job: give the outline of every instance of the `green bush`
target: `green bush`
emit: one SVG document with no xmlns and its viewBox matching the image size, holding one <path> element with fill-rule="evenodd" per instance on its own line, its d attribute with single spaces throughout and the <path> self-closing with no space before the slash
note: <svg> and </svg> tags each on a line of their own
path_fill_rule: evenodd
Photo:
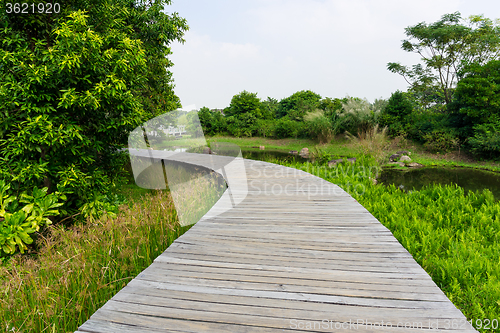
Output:
<svg viewBox="0 0 500 333">
<path fill-rule="evenodd" d="M 471 151 L 475 154 L 480 156 L 484 156 L 490 158 L 496 158 L 500 157 L 500 123 L 487 123 L 474 126 L 474 136 L 468 138 L 467 143 L 469 144 Z"/>
<path fill-rule="evenodd" d="M 297 121 L 302 121 L 305 114 L 316 109 L 321 99 L 321 96 L 309 90 L 305 91 L 300 91 L 295 93 L 288 97 L 282 99 L 279 103 L 276 112 L 276 117 L 281 118 L 287 116 L 289 119 Z"/>
<path fill-rule="evenodd" d="M 18 249 L 22 254 L 27 249 L 27 245 L 33 242 L 30 234 L 40 230 L 41 227 L 52 223 L 49 217 L 59 215 L 59 210 L 54 209 L 63 205 L 63 202 L 58 201 L 67 199 L 63 194 L 56 192 L 47 195 L 47 188 L 40 189 L 34 188 L 31 195 L 24 192 L 17 196 L 9 194 L 10 185 L 6 184 L 4 180 L 0 180 L 0 252 L 1 256 L 15 253 Z M 24 204 L 21 208 L 20 204 Z"/>
<path fill-rule="evenodd" d="M 325 116 L 323 111 L 318 109 L 316 112 L 306 114 L 304 118 L 305 122 L 304 126 L 306 128 L 310 138 L 314 138 L 318 140 L 320 144 L 329 143 L 333 138 L 336 133 L 336 129 L 335 129 L 331 120 Z"/>
<path fill-rule="evenodd" d="M 389 99 L 387 104 L 380 114 L 379 121 L 380 125 L 384 127 L 387 126 L 388 130 L 390 136 L 394 137 L 405 134 L 405 126 L 408 122 L 408 115 L 410 115 L 413 109 L 413 106 L 411 102 L 408 98 L 406 94 L 398 90 L 399 91 L 394 92 Z"/>
<path fill-rule="evenodd" d="M 378 120 L 378 115 L 380 114 L 380 110 L 374 109 L 372 105 L 365 99 L 354 98 L 350 97 L 342 104 L 342 108 L 338 114 L 337 114 L 340 132 L 348 132 L 353 133 L 364 132 L 375 126 Z"/>
<path fill-rule="evenodd" d="M 430 133 L 424 134 L 423 138 L 425 142 L 424 144 L 424 148 L 432 152 L 448 152 L 455 149 L 459 146 L 459 141 L 457 136 L 449 129 L 436 129 Z"/>
<path fill-rule="evenodd" d="M 286 117 L 282 118 L 281 118 L 275 122 L 275 126 L 273 131 L 274 133 L 274 137 L 278 139 L 288 138 L 292 137 L 295 138 L 297 137 L 299 133 L 300 125 L 298 122 L 291 120 Z"/>
</svg>

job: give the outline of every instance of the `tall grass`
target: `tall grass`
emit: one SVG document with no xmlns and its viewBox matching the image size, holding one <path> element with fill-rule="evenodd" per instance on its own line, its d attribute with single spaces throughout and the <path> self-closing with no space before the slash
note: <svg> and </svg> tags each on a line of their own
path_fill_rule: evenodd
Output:
<svg viewBox="0 0 500 333">
<path fill-rule="evenodd" d="M 500 318 L 500 202 L 496 201 L 490 191 L 464 193 L 463 189 L 457 186 L 447 186 L 434 185 L 428 186 L 419 191 L 404 192 L 394 186 L 373 185 L 369 177 L 374 177 L 377 169 L 370 160 L 361 158 L 353 165 L 343 165 L 330 169 L 321 165 L 280 162 L 287 166 L 294 167 L 314 174 L 340 186 L 349 193 L 391 231 L 398 240 L 427 272 L 448 297 L 480 331 L 480 323 L 485 323 L 485 319 L 491 320 Z"/>
<path fill-rule="evenodd" d="M 356 150 L 357 150 L 358 154 L 370 156 L 374 158 L 378 165 L 382 165 L 387 156 L 387 149 L 390 143 L 387 134 L 387 127 L 380 129 L 378 123 L 376 125 L 365 130 L 358 132 L 357 137 L 346 131 L 346 137 L 353 143 Z"/>
<path fill-rule="evenodd" d="M 48 235 L 43 240 L 40 251 L 33 257 L 17 255 L 0 267 L 0 322 L 4 326 L 0 329 L 12 332 L 73 332 L 110 298 L 146 267 L 159 255 L 179 236 L 189 228 L 179 226 L 173 202 L 168 192 L 158 192 L 144 195 L 143 201 L 120 207 L 119 215 L 114 219 L 105 216 L 94 222 L 75 226 L 68 229 L 61 227 L 52 227 Z"/>
</svg>

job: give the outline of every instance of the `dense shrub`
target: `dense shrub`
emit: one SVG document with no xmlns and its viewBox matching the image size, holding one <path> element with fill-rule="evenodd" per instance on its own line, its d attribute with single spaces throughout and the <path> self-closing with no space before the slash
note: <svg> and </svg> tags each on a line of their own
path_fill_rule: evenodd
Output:
<svg viewBox="0 0 500 333">
<path fill-rule="evenodd" d="M 376 125 L 380 111 L 373 109 L 372 105 L 365 99 L 353 98 L 352 97 L 347 99 L 347 101 L 342 104 L 342 108 L 338 114 L 339 130 L 343 132 L 357 133 L 366 131 Z"/>
<path fill-rule="evenodd" d="M 437 129 L 423 135 L 424 142 L 424 148 L 432 152 L 447 152 L 457 148 L 459 146 L 459 142 L 458 138 L 451 129 L 444 128 L 440 129 Z"/>
<path fill-rule="evenodd" d="M 280 119 L 275 122 L 274 131 L 274 137 L 278 139 L 288 138 L 291 137 L 295 138 L 298 136 L 300 128 L 300 124 L 298 122 L 288 119 L 288 117 L 285 117 Z"/>
<path fill-rule="evenodd" d="M 493 123 L 489 123 L 476 125 L 474 128 L 474 132 L 475 132 L 473 137 L 468 138 L 467 143 L 469 144 L 471 151 L 475 154 L 490 158 L 496 158 L 500 157 L 500 122 Z"/>
<path fill-rule="evenodd" d="M 265 137 L 273 137 L 274 135 L 275 125 L 275 121 L 273 120 L 258 119 L 255 125 L 255 134 L 256 136 Z"/>
<path fill-rule="evenodd" d="M 316 109 L 319 101 L 321 100 L 321 96 L 309 90 L 305 91 L 301 91 L 297 92 L 286 98 L 282 99 L 279 103 L 276 113 L 277 118 L 281 118 L 287 116 L 290 120 L 302 121 L 305 114 Z"/>
<path fill-rule="evenodd" d="M 405 93 L 401 92 L 398 90 L 391 95 L 386 106 L 381 112 L 379 119 L 380 126 L 387 126 L 388 130 L 390 136 L 394 137 L 405 134 L 405 127 L 408 122 L 408 115 L 410 115 L 413 109 L 412 103 L 410 101 L 407 97 Z"/>
<path fill-rule="evenodd" d="M 314 138 L 318 140 L 320 144 L 329 143 L 332 139 L 336 133 L 331 120 L 326 116 L 322 110 L 319 109 L 314 112 L 306 114 L 304 118 L 305 122 L 305 126 L 308 134 L 310 138 Z"/>
</svg>

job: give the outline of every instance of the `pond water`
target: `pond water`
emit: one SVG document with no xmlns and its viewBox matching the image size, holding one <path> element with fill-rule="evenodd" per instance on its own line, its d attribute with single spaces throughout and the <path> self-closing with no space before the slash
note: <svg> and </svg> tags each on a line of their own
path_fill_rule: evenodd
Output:
<svg viewBox="0 0 500 333">
<path fill-rule="evenodd" d="M 423 186 L 431 184 L 456 184 L 468 191 L 474 191 L 488 189 L 492 192 L 496 199 L 500 200 L 500 174 L 492 172 L 467 168 L 447 168 L 427 167 L 404 171 L 388 169 L 383 170 L 378 179 L 379 182 L 385 185 L 393 184 L 404 190 L 420 190 Z"/>
<path fill-rule="evenodd" d="M 308 160 L 297 155 L 293 155 L 288 152 L 284 151 L 268 150 L 242 150 L 242 154 L 243 158 L 251 159 L 253 160 L 268 161 L 276 159 L 283 161 L 292 162 L 304 162 L 308 161 Z"/>
<path fill-rule="evenodd" d="M 423 186 L 431 184 L 456 184 L 468 191 L 480 191 L 487 188 L 491 191 L 497 200 L 500 200 L 500 173 L 466 168 L 432 167 L 412 169 L 404 171 L 391 169 L 384 169 L 378 178 L 379 183 L 386 185 L 393 184 L 405 190 L 420 190 Z M 308 160 L 296 155 L 292 155 L 285 151 L 265 150 L 242 150 L 242 154 L 244 158 L 266 161 L 273 159 L 278 159 L 288 161 L 306 162 Z"/>
</svg>

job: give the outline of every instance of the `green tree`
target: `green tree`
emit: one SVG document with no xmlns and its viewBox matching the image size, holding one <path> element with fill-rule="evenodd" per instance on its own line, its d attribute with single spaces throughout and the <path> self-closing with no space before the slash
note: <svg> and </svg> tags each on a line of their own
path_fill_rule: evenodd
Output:
<svg viewBox="0 0 500 333">
<path fill-rule="evenodd" d="M 278 100 L 270 97 L 268 97 L 267 100 L 261 102 L 263 118 L 268 120 L 275 119 L 279 103 Z"/>
<path fill-rule="evenodd" d="M 309 90 L 304 91 L 300 91 L 295 93 L 290 96 L 285 98 L 280 101 L 277 111 L 277 117 L 280 118 L 287 116 L 292 120 L 298 121 L 302 121 L 305 114 L 308 112 L 314 111 L 318 106 L 319 101 L 321 100 L 321 96 Z"/>
<path fill-rule="evenodd" d="M 332 99 L 328 97 L 319 101 L 318 105 L 317 106 L 318 108 L 324 111 L 324 115 L 328 117 L 332 117 L 338 112 L 342 109 L 342 103 L 343 103 L 347 102 L 347 98 L 341 99 L 336 98 Z"/>
<path fill-rule="evenodd" d="M 405 93 L 398 90 L 398 91 L 392 93 L 385 108 L 382 110 L 379 119 L 379 124 L 382 126 L 387 126 L 391 136 L 396 136 L 405 133 L 405 124 L 407 123 L 408 117 L 411 113 L 413 109 L 412 102 L 408 98 Z"/>
<path fill-rule="evenodd" d="M 500 27 L 498 23 L 481 16 L 471 16 L 466 20 L 462 18 L 460 12 L 443 15 L 439 21 L 429 24 L 422 22 L 406 28 L 405 33 L 408 39 L 403 41 L 402 49 L 408 52 L 413 52 L 420 55 L 423 63 L 415 65 L 410 68 L 397 63 L 388 63 L 387 67 L 392 72 L 402 75 L 413 90 L 421 94 L 423 106 L 434 105 L 444 103 L 449 106 L 453 98 L 453 91 L 460 77 L 460 70 L 463 66 L 473 63 L 483 64 L 490 60 L 498 57 L 500 50 Z"/>
<path fill-rule="evenodd" d="M 226 116 L 232 116 L 239 117 L 244 114 L 249 113 L 253 115 L 257 119 L 263 118 L 261 107 L 261 102 L 256 93 L 251 93 L 244 90 L 238 94 L 233 96 L 229 107 L 224 110 Z"/>
<path fill-rule="evenodd" d="M 168 54 L 166 43 L 180 37 L 187 26 L 180 18 L 170 20 L 157 10 L 168 1 L 144 1 L 108 0 L 78 1 L 64 2 L 60 15 L 8 15 L 3 8 L 0 14 L 0 107 L 1 112 L 0 133 L 0 178 L 5 179 L 17 193 L 23 189 L 46 186 L 49 193 L 57 189 L 68 194 L 68 206 L 79 207 L 97 197 L 97 193 L 110 188 L 116 180 L 117 171 L 122 164 L 116 150 L 126 145 L 129 131 L 144 121 L 180 105 L 173 95 L 170 75 L 157 80 L 155 75 L 168 74 L 168 64 L 163 57 Z M 146 95 L 155 101 L 145 106 Z M 89 9 L 88 15 L 77 8 Z M 160 74 L 152 72 L 161 68 Z"/>
<path fill-rule="evenodd" d="M 480 65 L 474 64 L 464 69 L 464 78 L 460 80 L 457 86 L 455 95 L 454 108 L 461 116 L 462 134 L 468 136 L 468 142 L 474 152 L 492 157 L 500 157 L 500 60 L 493 60 L 484 65 Z"/>
</svg>

